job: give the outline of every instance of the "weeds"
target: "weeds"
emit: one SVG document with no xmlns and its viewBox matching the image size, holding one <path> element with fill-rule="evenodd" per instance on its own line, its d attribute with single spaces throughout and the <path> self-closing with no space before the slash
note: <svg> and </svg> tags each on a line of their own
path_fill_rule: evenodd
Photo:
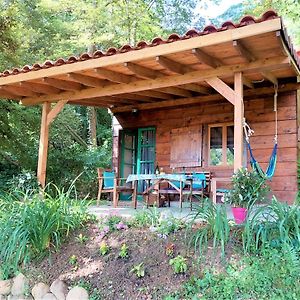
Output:
<svg viewBox="0 0 300 300">
<path fill-rule="evenodd" d="M 144 264 L 142 261 L 141 263 L 135 266 L 131 269 L 129 273 L 131 273 L 135 274 L 137 278 L 141 278 L 145 276 L 145 271 Z"/>
</svg>

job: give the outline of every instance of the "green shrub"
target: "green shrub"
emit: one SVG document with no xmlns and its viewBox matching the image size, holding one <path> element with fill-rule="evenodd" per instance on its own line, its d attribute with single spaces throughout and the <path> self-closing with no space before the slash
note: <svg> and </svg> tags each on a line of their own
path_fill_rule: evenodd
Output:
<svg viewBox="0 0 300 300">
<path fill-rule="evenodd" d="M 160 220 L 158 225 L 157 228 L 157 232 L 160 234 L 164 235 L 168 235 L 171 233 L 173 233 L 184 227 L 184 225 L 181 220 L 178 219 L 173 217 L 174 216 L 168 216 L 167 218 L 163 219 Z"/>
<path fill-rule="evenodd" d="M 262 178 L 257 172 L 253 171 L 249 171 L 245 168 L 242 168 L 237 171 L 237 173 L 233 175 L 232 180 L 233 185 L 231 190 L 227 194 L 225 200 L 234 206 L 239 207 L 251 208 L 254 204 L 258 202 L 262 202 L 265 198 L 269 190 L 269 188 L 266 183 L 266 179 Z"/>
<path fill-rule="evenodd" d="M 243 244 L 245 252 L 257 251 L 267 247 L 278 248 L 288 248 L 292 247 L 298 250 L 300 249 L 300 208 L 298 205 L 290 206 L 288 204 L 280 202 L 273 196 L 272 202 L 265 206 L 258 208 L 251 219 L 247 220 L 243 234 Z"/>
<path fill-rule="evenodd" d="M 195 230 L 189 240 L 189 246 L 193 245 L 195 252 L 199 254 L 200 258 L 205 249 L 207 248 L 209 240 L 212 240 L 212 244 L 214 249 L 220 246 L 222 255 L 225 255 L 225 247 L 229 240 L 230 236 L 230 227 L 228 222 L 227 215 L 226 207 L 222 205 L 217 205 L 213 203 L 210 199 L 205 199 L 202 205 L 199 206 L 192 215 L 192 219 L 187 228 L 187 233 L 192 232 L 192 228 L 195 222 L 201 222 L 200 227 Z"/>
<path fill-rule="evenodd" d="M 70 231 L 80 227 L 87 219 L 87 202 L 69 198 L 73 188 L 72 186 L 68 191 L 56 189 L 56 194 L 55 198 L 44 192 L 44 196 L 37 194 L 30 199 L 25 197 L 22 201 L 17 199 L 13 196 L 8 194 L 0 198 L 0 266 L 7 271 L 4 272 L 9 274 L 9 270 L 13 271 L 17 270 L 19 266 L 25 264 L 33 258 L 40 258 L 47 254 L 51 248 L 57 248 L 65 238 L 69 235 Z M 2 274 L 4 277 L 9 275 Z"/>
</svg>

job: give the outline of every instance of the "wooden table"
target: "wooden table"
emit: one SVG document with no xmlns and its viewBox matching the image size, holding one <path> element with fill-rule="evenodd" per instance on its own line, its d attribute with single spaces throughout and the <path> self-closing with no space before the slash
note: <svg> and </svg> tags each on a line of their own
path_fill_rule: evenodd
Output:
<svg viewBox="0 0 300 300">
<path fill-rule="evenodd" d="M 125 182 L 133 182 L 134 189 L 133 196 L 133 204 L 135 208 L 137 204 L 137 197 L 136 199 L 137 191 L 137 183 L 139 180 L 143 180 L 147 181 L 148 185 L 147 189 L 142 194 L 146 196 L 147 202 L 147 208 L 148 206 L 148 201 L 149 193 L 153 190 L 157 192 L 158 202 L 161 193 L 171 193 L 171 192 L 160 190 L 160 183 L 167 182 L 174 189 L 173 192 L 179 194 L 180 198 L 180 207 L 182 207 L 182 196 L 184 193 L 183 186 L 187 181 L 191 182 L 191 179 L 187 175 L 183 174 L 130 174 Z M 180 181 L 180 189 L 172 183 L 172 181 Z M 192 193 L 189 188 L 188 194 Z M 192 187 L 192 184 L 189 185 Z"/>
<path fill-rule="evenodd" d="M 213 203 L 216 203 L 217 197 L 217 182 L 231 182 L 232 180 L 233 179 L 226 177 L 228 178 L 212 178 L 211 181 L 211 185 L 212 197 Z"/>
</svg>

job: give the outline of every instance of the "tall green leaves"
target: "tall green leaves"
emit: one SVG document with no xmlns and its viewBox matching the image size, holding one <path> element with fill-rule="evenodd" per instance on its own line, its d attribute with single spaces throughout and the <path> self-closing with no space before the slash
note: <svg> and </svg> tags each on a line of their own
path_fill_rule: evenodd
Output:
<svg viewBox="0 0 300 300">
<path fill-rule="evenodd" d="M 225 247 L 229 240 L 230 232 L 230 228 L 227 217 L 226 207 L 223 205 L 217 205 L 213 203 L 210 199 L 206 199 L 203 204 L 196 208 L 195 212 L 192 213 L 192 219 L 188 227 L 189 231 L 195 222 L 200 222 L 199 227 L 193 234 L 189 242 L 190 246 L 193 245 L 195 252 L 199 253 L 201 258 L 202 251 L 207 248 L 209 240 L 212 240 L 212 245 L 215 250 L 219 246 L 224 257 L 225 253 Z"/>
<path fill-rule="evenodd" d="M 71 199 L 72 188 L 66 191 L 56 189 L 55 198 L 46 193 L 43 198 L 38 194 L 31 199 L 25 198 L 20 201 L 14 198 L 14 196 L 8 194 L 4 195 L 0 198 L 0 264 L 3 273 L 17 270 L 20 266 L 27 263 L 30 259 L 44 255 L 49 251 L 51 247 L 57 248 L 64 239 L 68 236 L 69 232 L 81 226 L 86 218 L 86 202 Z"/>
</svg>

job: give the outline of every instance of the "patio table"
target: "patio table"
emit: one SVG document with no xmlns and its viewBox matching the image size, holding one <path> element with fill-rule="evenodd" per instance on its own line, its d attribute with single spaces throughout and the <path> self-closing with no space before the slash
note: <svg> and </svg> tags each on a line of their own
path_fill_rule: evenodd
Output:
<svg viewBox="0 0 300 300">
<path fill-rule="evenodd" d="M 148 208 L 149 195 L 150 190 L 156 190 L 158 199 L 159 201 L 160 193 L 173 194 L 178 193 L 180 197 L 180 205 L 182 208 L 182 197 L 183 193 L 191 195 L 192 183 L 193 180 L 191 176 L 183 174 L 171 174 L 165 173 L 167 174 L 130 174 L 127 178 L 126 182 L 133 182 L 134 188 L 137 189 L 137 182 L 141 180 L 145 180 L 148 182 L 148 186 L 143 193 L 146 197 L 147 206 Z M 160 190 L 160 183 L 167 182 L 172 188 L 172 190 L 168 189 L 169 190 Z M 188 191 L 183 191 L 183 183 L 187 183 L 191 186 Z M 181 183 L 179 189 L 174 183 L 174 181 L 178 181 Z"/>
</svg>

